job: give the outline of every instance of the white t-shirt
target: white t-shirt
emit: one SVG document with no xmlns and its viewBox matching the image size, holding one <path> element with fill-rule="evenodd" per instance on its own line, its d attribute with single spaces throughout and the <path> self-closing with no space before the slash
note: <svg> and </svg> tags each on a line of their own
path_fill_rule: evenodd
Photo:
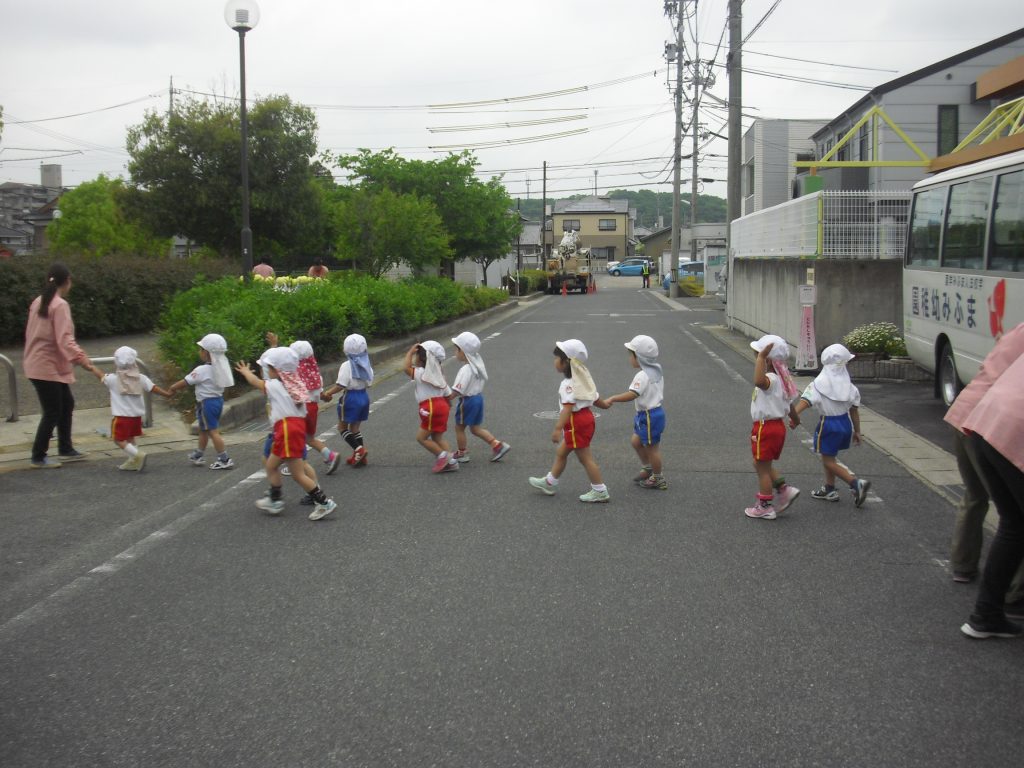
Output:
<svg viewBox="0 0 1024 768">
<path fill-rule="evenodd" d="M 130 417 L 143 417 L 145 413 L 145 403 L 142 395 L 126 395 L 121 393 L 117 374 L 106 374 L 103 378 L 103 383 L 110 391 L 111 416 Z M 152 391 L 154 384 L 147 376 L 140 374 L 140 379 L 143 389 L 147 392 Z"/>
<path fill-rule="evenodd" d="M 634 400 L 636 411 L 644 411 L 659 407 L 663 402 L 664 380 L 653 382 L 645 371 L 639 370 L 629 386 L 630 391 L 635 392 L 638 396 Z"/>
<path fill-rule="evenodd" d="M 577 400 L 574 395 L 571 378 L 563 378 L 562 382 L 559 387 L 559 409 L 563 405 L 569 403 L 573 404 L 573 412 L 577 412 L 592 405 L 593 401 L 585 400 Z"/>
<path fill-rule="evenodd" d="M 365 390 L 368 386 L 368 381 L 353 377 L 351 364 L 349 360 L 345 360 L 339 368 L 336 383 L 340 386 L 348 390 Z"/>
<path fill-rule="evenodd" d="M 485 380 L 474 374 L 472 367 L 467 363 L 461 367 L 456 376 L 452 389 L 459 394 L 463 396 L 474 396 L 482 393 L 485 384 Z"/>
<path fill-rule="evenodd" d="M 209 364 L 202 364 L 184 377 L 185 382 L 195 388 L 194 394 L 197 401 L 200 401 L 213 398 L 222 397 L 224 389 L 214 382 L 213 375 L 213 367 Z"/>
<path fill-rule="evenodd" d="M 856 387 L 851 385 L 852 400 L 842 402 L 834 400 L 823 395 L 816 389 L 813 380 L 805 389 L 801 396 L 817 409 L 822 416 L 841 416 L 847 414 L 852 406 L 860 407 L 860 396 L 859 391 Z"/>
<path fill-rule="evenodd" d="M 755 386 L 751 403 L 751 417 L 753 421 L 760 421 L 785 418 L 789 413 L 789 404 L 782 392 L 782 381 L 776 373 L 766 373 L 770 386 L 766 391 Z"/>
<path fill-rule="evenodd" d="M 446 397 L 451 393 L 451 389 L 447 386 L 443 389 L 437 387 L 421 380 L 426 368 L 416 367 L 414 370 L 415 391 L 415 395 L 417 402 L 422 402 L 437 397 Z"/>
<path fill-rule="evenodd" d="M 295 403 L 288 393 L 283 383 L 277 379 L 269 379 L 266 383 L 266 394 L 270 409 L 269 419 L 272 425 L 286 418 L 293 417 L 305 418 L 306 410 L 304 403 Z"/>
</svg>

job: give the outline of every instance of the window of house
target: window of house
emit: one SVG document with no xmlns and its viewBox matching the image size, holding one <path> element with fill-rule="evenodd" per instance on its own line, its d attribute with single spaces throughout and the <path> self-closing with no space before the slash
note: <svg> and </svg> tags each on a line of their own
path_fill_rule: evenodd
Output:
<svg viewBox="0 0 1024 768">
<path fill-rule="evenodd" d="M 937 154 L 944 155 L 952 152 L 959 143 L 959 134 L 958 105 L 938 105 Z"/>
<path fill-rule="evenodd" d="M 615 219 L 599 219 L 598 226 L 599 231 L 615 231 L 617 227 Z"/>
<path fill-rule="evenodd" d="M 564 219 L 562 223 L 562 230 L 567 232 L 568 231 L 580 231 L 581 227 L 580 220 L 576 219 Z"/>
<path fill-rule="evenodd" d="M 849 160 L 849 150 L 850 146 L 848 142 L 842 146 L 837 152 L 833 159 L 837 161 L 845 161 Z"/>
<path fill-rule="evenodd" d="M 871 160 L 871 150 L 869 138 L 870 134 L 867 124 L 860 127 L 858 138 L 857 136 L 859 160 L 863 161 L 867 161 Z"/>
<path fill-rule="evenodd" d="M 755 167 L 752 163 L 743 167 L 742 180 L 742 196 L 746 197 L 754 194 L 755 171 Z"/>
</svg>

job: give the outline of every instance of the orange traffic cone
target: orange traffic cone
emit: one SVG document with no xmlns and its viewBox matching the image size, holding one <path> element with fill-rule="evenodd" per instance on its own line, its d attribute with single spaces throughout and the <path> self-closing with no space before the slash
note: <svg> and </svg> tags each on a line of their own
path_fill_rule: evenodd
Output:
<svg viewBox="0 0 1024 768">
<path fill-rule="evenodd" d="M 563 281 L 561 285 L 561 295 L 563 296 L 567 296 L 567 286 L 565 282 Z"/>
</svg>

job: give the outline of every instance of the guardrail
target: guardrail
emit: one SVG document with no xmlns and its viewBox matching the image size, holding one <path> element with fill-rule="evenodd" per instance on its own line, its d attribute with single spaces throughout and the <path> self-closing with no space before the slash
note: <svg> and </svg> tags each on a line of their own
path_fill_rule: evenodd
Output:
<svg viewBox="0 0 1024 768">
<path fill-rule="evenodd" d="M 150 391 L 144 391 L 143 395 L 145 410 L 145 414 L 143 418 L 143 426 L 148 428 L 152 426 L 153 421 L 152 416 L 152 397 Z M 110 363 L 114 362 L 114 357 L 94 357 L 90 359 L 94 365 L 101 363 Z M 141 359 L 137 359 L 136 363 L 141 373 L 149 376 L 149 369 Z"/>
<path fill-rule="evenodd" d="M 17 381 L 16 372 L 14 365 L 11 360 L 0 353 L 0 361 L 7 369 L 8 375 L 9 389 L 11 401 L 11 413 L 7 420 L 9 422 L 17 422 L 19 417 L 18 414 Z"/>
</svg>

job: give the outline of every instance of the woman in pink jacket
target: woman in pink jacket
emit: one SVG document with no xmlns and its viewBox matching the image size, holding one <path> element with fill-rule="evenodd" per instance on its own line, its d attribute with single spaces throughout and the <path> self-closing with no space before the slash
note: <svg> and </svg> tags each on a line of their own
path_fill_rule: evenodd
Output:
<svg viewBox="0 0 1024 768">
<path fill-rule="evenodd" d="M 48 271 L 43 292 L 30 306 L 25 335 L 23 370 L 36 390 L 43 411 L 32 448 L 32 466 L 38 468 L 57 468 L 62 464 L 46 456 L 54 426 L 57 430 L 59 455 L 62 461 L 76 460 L 84 457 L 72 444 L 71 430 L 74 401 L 69 385 L 75 381 L 73 369 L 76 364 L 90 371 L 94 370 L 91 360 L 76 342 L 70 307 L 65 298 L 73 285 L 69 269 L 61 263 L 54 263 Z"/>
</svg>

